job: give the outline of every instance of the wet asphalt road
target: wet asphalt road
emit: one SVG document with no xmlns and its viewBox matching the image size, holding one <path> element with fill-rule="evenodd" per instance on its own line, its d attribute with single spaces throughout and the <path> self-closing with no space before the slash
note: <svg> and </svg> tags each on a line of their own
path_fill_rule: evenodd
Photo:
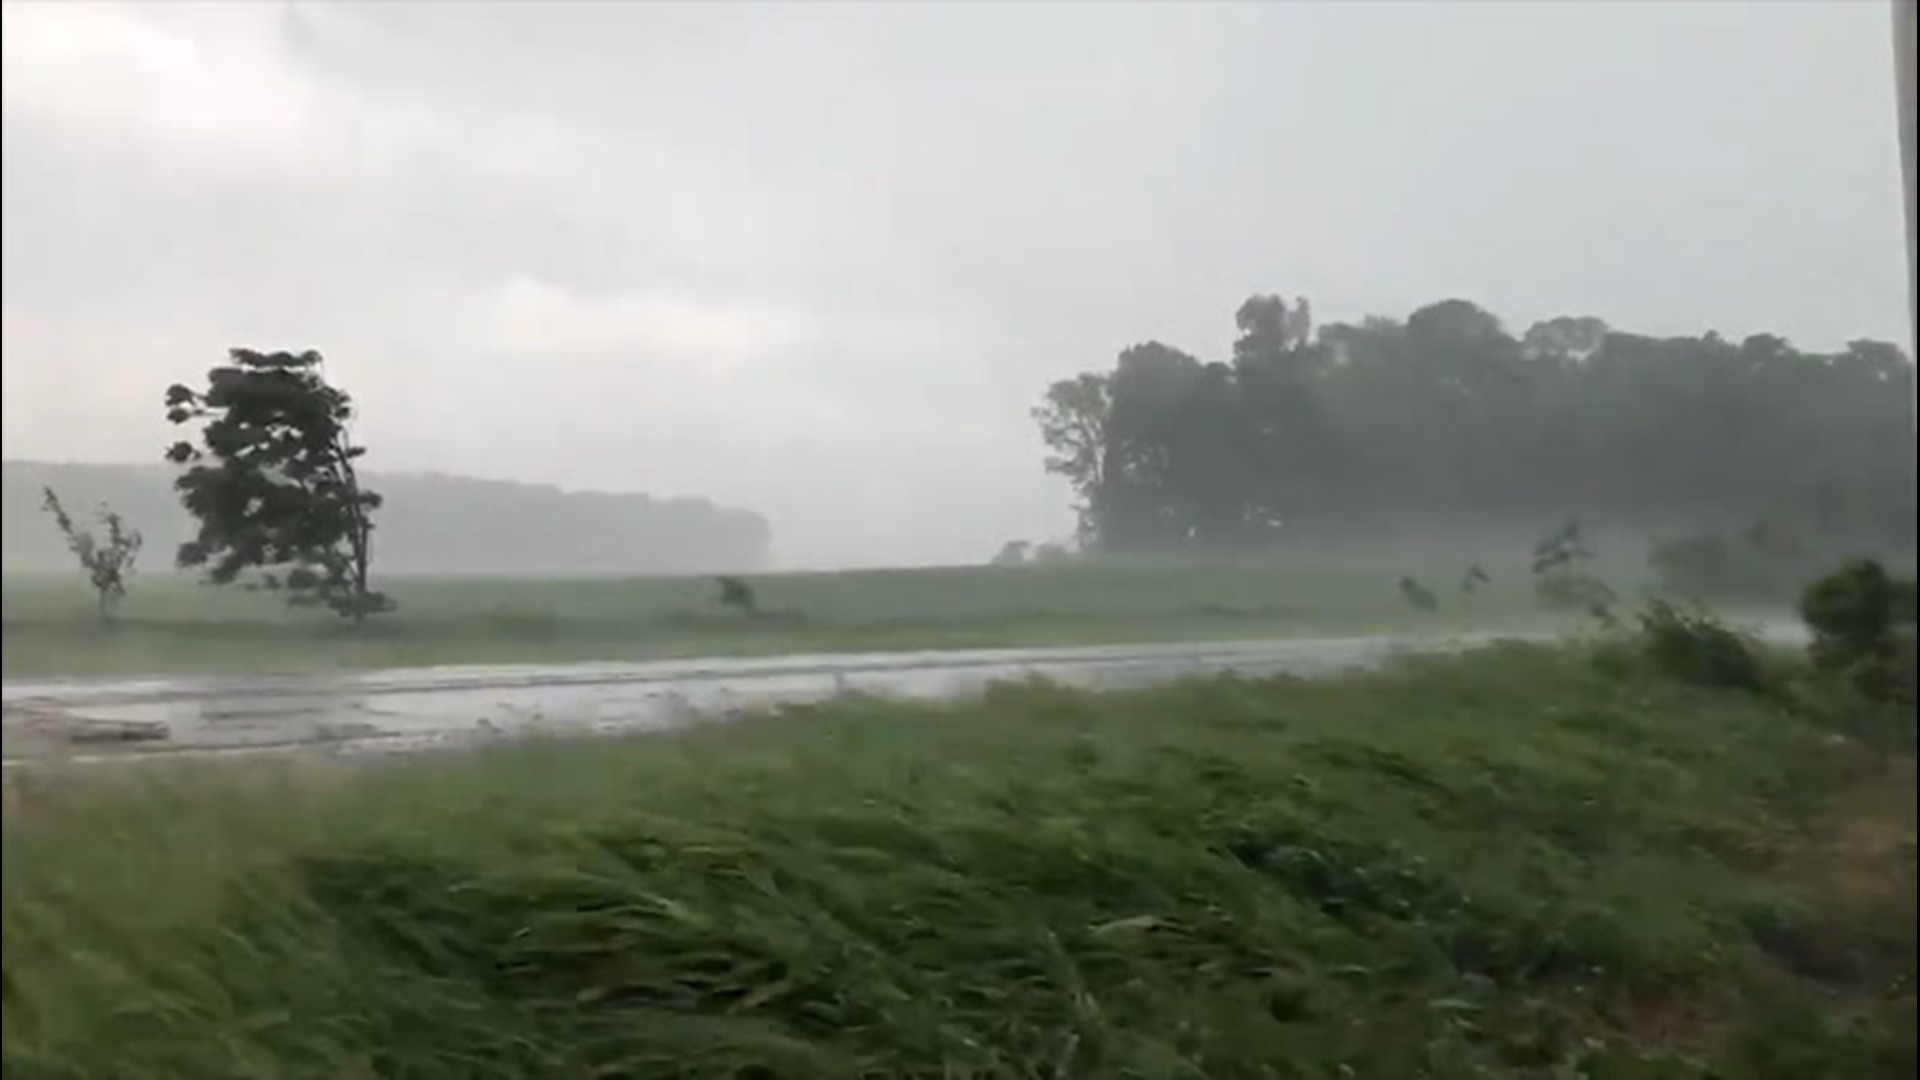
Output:
<svg viewBox="0 0 1920 1080">
<path fill-rule="evenodd" d="M 43 761 L 78 763 L 301 750 L 343 754 L 397 752 L 463 745 L 532 733 L 577 734 L 659 731 L 777 704 L 814 701 L 850 691 L 920 699 L 966 696 L 994 682 L 1033 676 L 1089 687 L 1122 687 L 1211 671 L 1314 676 L 1377 664 L 1399 653 L 1456 651 L 1522 636 L 1509 633 L 1432 637 L 1363 637 L 1112 647 L 806 655 L 552 666 L 439 667 L 283 677 L 7 682 L 0 685 L 7 768 Z M 1766 637 L 1792 637 L 1775 627 Z"/>
</svg>

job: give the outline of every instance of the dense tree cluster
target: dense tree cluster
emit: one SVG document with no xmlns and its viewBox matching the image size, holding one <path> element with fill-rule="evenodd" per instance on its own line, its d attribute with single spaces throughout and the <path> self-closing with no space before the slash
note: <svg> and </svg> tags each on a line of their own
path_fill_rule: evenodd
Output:
<svg viewBox="0 0 1920 1080">
<path fill-rule="evenodd" d="M 1050 452 L 1046 467 L 1069 481 L 1077 497 L 1082 544 L 1109 552 L 1252 547 L 1290 536 L 1367 534 L 1446 521 L 1537 521 L 1574 512 L 1614 523 L 1661 527 L 1767 519 L 1808 522 L 1865 536 L 1911 538 L 1915 522 L 1914 368 L 1895 345 L 1858 340 L 1836 355 L 1800 352 L 1778 336 L 1658 338 L 1615 331 L 1596 318 L 1564 317 L 1538 322 L 1516 338 L 1495 316 L 1467 300 L 1441 300 L 1406 317 L 1313 327 L 1308 302 L 1256 295 L 1237 312 L 1238 337 L 1229 360 L 1208 363 L 1156 341 L 1127 348 L 1110 372 L 1089 372 L 1052 385 L 1034 414 Z"/>
</svg>

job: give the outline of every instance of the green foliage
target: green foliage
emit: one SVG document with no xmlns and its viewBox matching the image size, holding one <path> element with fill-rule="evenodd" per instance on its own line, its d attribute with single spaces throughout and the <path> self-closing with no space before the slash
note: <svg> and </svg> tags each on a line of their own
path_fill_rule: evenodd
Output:
<svg viewBox="0 0 1920 1080">
<path fill-rule="evenodd" d="M 1427 305 L 1401 321 L 1378 318 L 1314 328 L 1306 301 L 1251 298 L 1235 316 L 1240 333 L 1226 362 L 1209 362 L 1157 342 L 1126 348 L 1109 372 L 1088 372 L 1050 386 L 1036 415 L 1048 451 L 1047 468 L 1070 482 L 1085 548 L 1112 551 L 1210 550 L 1265 546 L 1287 536 L 1342 535 L 1445 522 L 1524 519 L 1543 507 L 1577 505 L 1610 521 L 1738 520 L 1776 513 L 1844 535 L 1910 548 L 1914 537 L 1915 471 L 1911 421 L 1913 366 L 1892 344 L 1856 340 L 1835 356 L 1801 352 L 1769 334 L 1732 344 L 1711 333 L 1695 338 L 1652 338 L 1613 331 L 1597 319 L 1560 317 L 1536 324 L 1516 340 L 1492 313 L 1458 298 Z"/>
<path fill-rule="evenodd" d="M 1655 669 L 1666 675 L 1697 685 L 1760 692 L 1769 689 L 1766 672 L 1753 643 L 1724 624 L 1710 612 L 1700 607 L 1684 608 L 1663 598 L 1652 598 L 1638 617 L 1642 653 Z"/>
<path fill-rule="evenodd" d="M 43 509 L 54 518 L 57 527 L 96 594 L 98 616 L 102 622 L 111 622 L 116 605 L 126 594 L 126 581 L 133 573 L 138 553 L 142 545 L 142 533 L 127 524 L 119 514 L 103 503 L 96 514 L 104 530 L 104 539 L 76 524 L 50 486 L 43 489 Z"/>
<path fill-rule="evenodd" d="M 1781 878 L 1752 854 L 1804 834 L 1789 795 L 1820 807 L 1838 775 L 1818 733 L 1765 701 L 1645 679 L 1610 680 L 1553 651 L 1517 648 L 1324 683 L 1221 678 L 1102 696 L 1036 684 L 996 687 L 984 701 L 934 706 L 852 699 L 667 739 L 535 743 L 406 766 L 304 776 L 253 766 L 72 789 L 5 819 L 3 1072 L 27 1080 L 53 1076 L 764 1077 L 1487 1077 L 1749 1075 L 1694 1027 L 1787 1061 L 1825 1047 L 1870 1064 L 1897 1045 L 1897 1034 L 1871 1025 L 1840 1043 L 1748 1005 L 1763 985 L 1805 1009 L 1878 991 L 1871 972 L 1842 967 L 1822 986 L 1796 975 L 1773 942 L 1815 943 L 1861 925 L 1855 913 L 1797 899 L 1826 874 Z"/>
<path fill-rule="evenodd" d="M 1066 477 L 1080 500 L 1077 508 L 1082 544 L 1096 544 L 1114 511 L 1108 504 L 1111 488 L 1105 478 L 1115 449 L 1109 445 L 1108 420 L 1112 406 L 1108 376 L 1089 373 L 1053 384 L 1033 412 L 1049 454 L 1044 463 L 1048 472 Z"/>
<path fill-rule="evenodd" d="M 1058 565 L 1072 560 L 1072 553 L 1061 543 L 1049 541 L 1036 544 L 1025 540 L 1014 540 L 1004 543 L 988 565 L 1004 567 L 1030 565 Z"/>
<path fill-rule="evenodd" d="M 1892 637 L 1896 601 L 1896 586 L 1879 561 L 1861 558 L 1849 560 L 1834 572 L 1810 584 L 1802 595 L 1800 609 L 1802 617 L 1815 634 L 1814 659 L 1827 666 L 1843 666 L 1857 659 L 1884 651 Z"/>
<path fill-rule="evenodd" d="M 1817 667 L 1846 677 L 1871 700 L 1912 702 L 1914 680 L 1910 631 L 1903 665 L 1898 627 L 1903 606 L 1910 606 L 1913 584 L 1893 581 L 1882 565 L 1873 559 L 1855 558 L 1807 587 L 1800 602 L 1801 616 L 1813 633 L 1810 655 Z"/>
<path fill-rule="evenodd" d="M 760 613 L 756 593 L 749 584 L 741 578 L 730 576 L 723 576 L 715 579 L 719 590 L 717 602 L 723 607 L 751 616 Z"/>
<path fill-rule="evenodd" d="M 199 534 L 179 547 L 177 562 L 182 568 L 205 567 L 211 583 L 230 584 L 247 570 L 261 570 L 258 585 L 287 591 L 290 603 L 320 605 L 356 621 L 393 607 L 389 598 L 369 588 L 374 512 L 382 497 L 360 486 L 354 462 L 366 452 L 349 441 L 352 399 L 323 379 L 320 353 L 264 353 L 234 348 L 230 365 L 211 369 L 203 392 L 175 383 L 166 392 L 167 418 L 173 425 L 200 424 L 200 446 L 181 440 L 168 448 L 166 459 L 188 467 L 175 483 L 184 507 L 198 520 Z"/>
<path fill-rule="evenodd" d="M 1403 576 L 1398 583 L 1399 593 L 1409 605 L 1417 610 L 1430 613 L 1438 610 L 1439 606 L 1437 596 L 1414 578 Z"/>
<path fill-rule="evenodd" d="M 1009 540 L 996 553 L 989 563 L 994 566 L 1020 566 L 1028 562 L 1031 546 L 1030 542 L 1023 540 Z"/>
</svg>

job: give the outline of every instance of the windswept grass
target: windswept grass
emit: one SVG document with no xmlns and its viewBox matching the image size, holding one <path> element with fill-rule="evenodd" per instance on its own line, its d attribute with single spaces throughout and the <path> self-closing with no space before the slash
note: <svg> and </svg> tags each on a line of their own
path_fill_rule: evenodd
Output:
<svg viewBox="0 0 1920 1080">
<path fill-rule="evenodd" d="M 1001 687 L 981 702 L 935 706 L 848 700 L 672 738 L 538 744 L 352 772 L 198 769 L 44 790 L 8 814 L 4 847 L 4 1075 L 46 1077 L 1814 1077 L 1913 1075 L 1913 773 L 1826 732 L 1826 715 L 1767 696 L 1667 682 L 1630 661 L 1598 666 L 1583 652 L 1513 648 L 1325 682 L 1220 678 L 1102 696 L 1036 684 Z"/>
<path fill-rule="evenodd" d="M 380 582 L 400 609 L 355 629 L 320 612 L 289 612 L 277 595 L 204 587 L 182 577 L 156 576 L 135 580 L 115 628 L 100 627 L 84 580 L 72 575 L 4 578 L 3 667 L 9 677 L 225 672 L 244 673 L 419 664 L 653 659 L 704 655 L 1127 643 L 1567 625 L 1569 619 L 1546 616 L 1533 603 L 1523 545 L 1505 562 L 1481 553 L 1495 582 L 1469 597 L 1454 585 L 1469 557 L 1455 552 L 1304 552 L 1187 562 L 1094 562 L 1005 568 L 971 567 L 757 575 L 748 578 L 761 610 L 756 616 L 724 609 L 713 578 L 553 579 L 402 577 Z M 1438 612 L 1415 612 L 1401 596 L 1395 581 L 1411 572 L 1439 593 Z"/>
</svg>

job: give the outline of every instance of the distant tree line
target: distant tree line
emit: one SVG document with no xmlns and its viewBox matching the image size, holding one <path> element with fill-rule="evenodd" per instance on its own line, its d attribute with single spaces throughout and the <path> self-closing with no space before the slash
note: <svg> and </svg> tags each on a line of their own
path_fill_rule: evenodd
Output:
<svg viewBox="0 0 1920 1080">
<path fill-rule="evenodd" d="M 563 490 L 557 487 L 447 475 L 369 471 L 361 479 L 387 498 L 380 511 L 380 567 L 391 573 L 514 574 L 693 574 L 765 570 L 773 561 L 773 531 L 760 515 L 698 499 Z M 104 501 L 147 534 L 148 547 L 169 564 L 179 543 L 195 535 L 199 526 L 170 489 L 179 469 L 169 465 L 111 465 L 7 461 L 0 468 L 0 557 L 9 571 L 55 572 L 72 564 L 64 542 L 40 512 L 43 488 L 53 487 L 70 506 L 87 509 Z"/>
<path fill-rule="evenodd" d="M 1516 337 L 1492 314 L 1467 300 L 1443 299 L 1399 320 L 1378 318 L 1314 328 L 1308 301 L 1256 295 L 1240 306 L 1231 358 L 1208 362 L 1156 341 L 1126 348 L 1112 369 L 1054 382 L 1034 414 L 1049 452 L 1045 467 L 1068 480 L 1075 494 L 1081 544 L 1091 551 L 1144 552 L 1260 546 L 1294 536 L 1364 534 L 1443 521 L 1529 520 L 1572 512 L 1618 524 L 1681 526 L 1773 519 L 1911 543 L 1915 522 L 1914 367 L 1895 345 L 1860 339 L 1836 354 L 1803 353 L 1778 335 L 1758 334 L 1736 343 L 1717 336 L 1659 338 L 1616 331 L 1595 317 L 1560 317 L 1536 323 Z"/>
</svg>

